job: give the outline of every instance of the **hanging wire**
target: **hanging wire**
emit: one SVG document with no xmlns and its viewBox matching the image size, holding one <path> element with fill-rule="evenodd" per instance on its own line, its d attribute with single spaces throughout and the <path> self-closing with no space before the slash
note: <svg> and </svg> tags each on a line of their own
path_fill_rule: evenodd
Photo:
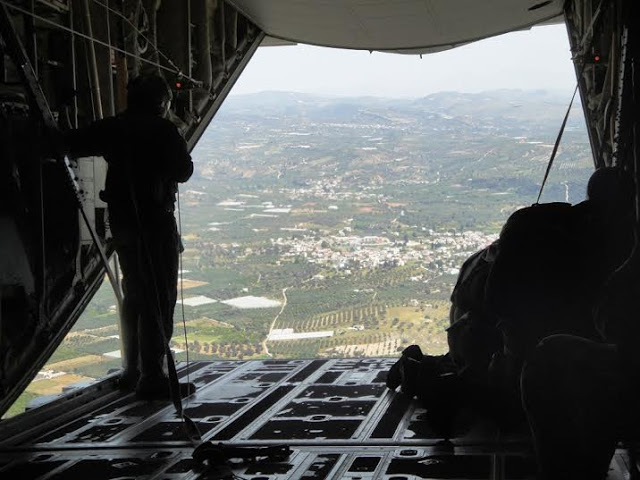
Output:
<svg viewBox="0 0 640 480">
<path fill-rule="evenodd" d="M 185 344 L 187 368 L 187 383 L 190 383 L 190 370 L 189 349 L 188 338 L 186 328 L 186 324 L 184 302 L 184 295 L 183 278 L 184 274 L 183 267 L 183 255 L 182 248 L 180 248 L 179 259 L 179 270 L 181 306 L 181 311 Z M 180 193 L 179 185 L 178 190 L 176 195 L 177 199 L 178 221 L 178 231 L 180 238 L 180 243 L 182 243 L 182 227 L 181 216 Z M 188 405 L 189 400 L 187 397 L 186 404 Z"/>
<path fill-rule="evenodd" d="M 598 21 L 601 17 L 601 12 L 604 0 L 601 0 L 596 14 L 588 28 L 587 33 L 580 44 L 580 48 L 579 57 L 574 56 L 574 62 L 581 60 L 582 64 L 577 74 L 578 80 L 565 116 L 562 123 L 548 163 L 545 172 L 538 194 L 535 204 L 539 204 L 541 197 L 558 149 L 575 98 L 580 89 L 580 81 L 586 71 L 588 63 L 585 58 L 589 51 L 592 49 L 596 39 L 595 32 L 596 27 L 601 25 Z M 605 142 L 603 141 L 600 146 L 599 152 L 597 152 L 596 165 L 599 161 L 604 151 Z M 584 45 L 584 42 L 589 34 L 590 36 L 588 44 Z"/>
<path fill-rule="evenodd" d="M 574 100 L 579 89 L 579 82 L 576 86 L 559 131 L 549 160 L 544 175 L 538 194 L 535 204 L 539 204 L 543 191 L 547 181 L 557 153 L 567 123 L 573 104 Z"/>
<path fill-rule="evenodd" d="M 162 310 L 161 306 L 160 295 L 150 248 L 143 230 L 138 205 L 133 187 L 130 170 L 128 176 L 129 192 L 139 230 L 143 253 L 142 257 L 150 271 L 151 284 L 154 294 L 156 302 L 157 314 L 156 318 L 158 330 L 162 336 L 167 364 L 170 396 L 178 415 L 182 421 L 185 433 L 195 447 L 202 442 L 202 436 L 196 424 L 189 416 L 185 414 L 179 389 L 179 381 L 176 370 L 175 361 L 169 346 L 169 340 L 166 336 L 161 321 Z M 185 336 L 186 334 L 186 323 L 184 323 L 185 327 Z"/>
<path fill-rule="evenodd" d="M 104 46 L 131 58 L 134 58 L 143 62 L 161 69 L 175 74 L 191 82 L 196 85 L 201 85 L 201 82 L 183 73 L 180 69 L 174 68 L 170 68 L 157 62 L 152 61 L 103 41 L 97 39 L 80 32 L 71 27 L 68 27 L 31 12 L 23 8 L 13 4 L 5 0 L 0 0 L 1 4 L 13 10 L 36 19 L 42 22 L 77 36 L 88 40 L 94 43 Z"/>
</svg>

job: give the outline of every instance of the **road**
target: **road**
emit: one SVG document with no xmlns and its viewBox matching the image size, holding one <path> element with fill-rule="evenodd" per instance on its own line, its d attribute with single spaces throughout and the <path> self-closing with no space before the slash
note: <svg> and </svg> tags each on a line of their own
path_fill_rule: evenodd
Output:
<svg viewBox="0 0 640 480">
<path fill-rule="evenodd" d="M 286 307 L 287 303 L 287 299 L 286 292 L 290 287 L 284 287 L 282 292 L 284 299 L 282 306 L 280 310 L 273 320 L 270 326 L 269 331 L 266 337 L 262 342 L 263 351 L 267 355 L 271 357 L 271 355 L 268 349 L 267 342 L 268 338 L 272 331 L 275 325 L 277 320 L 282 313 Z"/>
</svg>

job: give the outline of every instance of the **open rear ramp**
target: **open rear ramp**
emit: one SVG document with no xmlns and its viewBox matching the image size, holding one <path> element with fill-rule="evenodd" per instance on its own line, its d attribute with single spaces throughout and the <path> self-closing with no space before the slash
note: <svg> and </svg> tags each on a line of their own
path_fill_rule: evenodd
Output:
<svg viewBox="0 0 640 480">
<path fill-rule="evenodd" d="M 526 432 L 505 434 L 489 421 L 475 420 L 457 428 L 449 444 L 437 436 L 423 417 L 424 412 L 415 401 L 386 389 L 386 373 L 395 360 L 388 358 L 330 359 L 235 362 L 231 361 L 197 362 L 180 368 L 181 379 L 189 377 L 199 390 L 187 400 L 186 413 L 196 422 L 204 441 L 248 447 L 289 446 L 292 453 L 284 458 L 263 458 L 242 462 L 233 459 L 220 469 L 206 468 L 192 459 L 193 448 L 170 402 L 145 402 L 111 389 L 107 380 L 102 386 L 102 393 L 86 403 L 79 397 L 59 400 L 68 403 L 62 415 L 49 417 L 45 422 L 29 421 L 29 417 L 37 418 L 38 411 L 27 412 L 15 425 L 22 427 L 15 431 L 9 421 L 0 448 L 0 475 L 4 478 L 31 478 L 54 479 L 90 477 L 94 479 L 153 478 L 160 479 L 223 478 L 232 471 L 237 477 L 256 480 L 277 479 L 465 479 L 514 480 L 534 478 L 535 465 Z M 612 461 L 610 480 L 627 478 L 627 458 L 621 450 Z"/>
</svg>

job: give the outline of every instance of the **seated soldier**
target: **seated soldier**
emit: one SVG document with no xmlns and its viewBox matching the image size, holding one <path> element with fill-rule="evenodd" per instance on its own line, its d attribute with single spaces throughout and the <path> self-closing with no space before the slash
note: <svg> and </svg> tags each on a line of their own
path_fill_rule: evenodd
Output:
<svg viewBox="0 0 640 480">
<path fill-rule="evenodd" d="M 610 184 L 621 182 L 619 174 L 608 169 L 594 174 L 589 184 L 587 201 L 574 207 L 565 203 L 537 205 L 517 211 L 509 218 L 500 235 L 500 250 L 494 254 L 481 282 L 463 268 L 452 299 L 452 325 L 449 329 L 450 355 L 456 373 L 477 399 L 484 384 L 505 419 L 518 419 L 512 415 L 520 412 L 520 376 L 522 365 L 542 339 L 552 334 L 568 334 L 599 341 L 601 336 L 593 324 L 591 311 L 604 280 L 627 253 L 630 239 L 626 221 L 611 213 L 618 202 L 603 195 Z M 421 369 L 432 373 L 435 368 L 425 368 L 424 363 L 433 362 L 434 357 L 423 357 L 415 345 L 402 357 L 412 357 L 413 363 L 401 358 L 396 367 L 396 371 L 409 366 L 415 371 L 417 360 L 422 362 Z M 461 287 L 473 285 L 475 280 L 476 287 L 468 289 L 486 295 L 478 302 L 465 302 Z M 480 265 L 484 254 L 479 252 L 464 263 L 467 268 Z M 407 383 L 430 383 L 415 372 L 405 376 Z M 495 339 L 494 324 L 501 333 L 503 345 Z M 600 232 L 611 232 L 612 228 L 620 234 L 606 238 Z M 411 392 L 419 392 L 423 385 L 412 386 Z M 607 253 L 612 245 L 617 246 L 617 253 Z M 478 283 L 486 284 L 486 288 L 477 288 Z M 624 187 L 616 190 L 624 193 Z"/>
<path fill-rule="evenodd" d="M 588 186 L 588 201 L 578 206 L 586 215 L 591 240 L 591 257 L 598 261 L 587 262 L 592 268 L 591 281 L 598 287 L 594 324 L 605 341 L 594 341 L 574 335 L 556 335 L 547 337 L 532 350 L 523 369 L 521 380 L 523 403 L 533 434 L 541 476 L 546 480 L 565 479 L 600 480 L 606 477 L 617 442 L 638 435 L 634 432 L 640 424 L 640 417 L 635 403 L 640 395 L 640 357 L 637 347 L 640 331 L 636 317 L 639 305 L 640 283 L 638 279 L 640 264 L 640 251 L 636 248 L 627 262 L 621 263 L 629 256 L 632 245 L 634 189 L 633 180 L 619 169 L 603 169 L 595 173 Z"/>
<path fill-rule="evenodd" d="M 608 277 L 629 255 L 633 237 L 629 222 L 629 213 L 617 207 L 629 197 L 629 179 L 613 167 L 596 171 L 590 179 L 587 190 L 587 200 L 575 206 L 563 203 L 542 204 L 519 210 L 509 218 L 500 235 L 501 247 L 488 280 L 487 299 L 490 308 L 499 319 L 498 324 L 503 332 L 507 351 L 523 360 L 543 337 L 557 333 L 566 333 L 592 339 L 601 339 L 590 318 L 597 294 Z M 616 191 L 615 195 L 605 195 L 606 191 Z"/>
<path fill-rule="evenodd" d="M 400 385 L 403 393 L 412 397 L 417 396 L 423 405 L 433 413 L 430 423 L 446 438 L 450 433 L 452 421 L 457 409 L 465 405 L 479 410 L 497 403 L 486 400 L 491 397 L 488 378 L 489 366 L 495 353 L 501 350 L 502 342 L 493 317 L 485 308 L 484 301 L 485 284 L 498 248 L 495 242 L 489 246 L 477 252 L 466 260 L 461 268 L 456 285 L 451 297 L 450 326 L 447 330 L 449 353 L 441 356 L 424 355 L 418 345 L 412 345 L 404 350 L 400 359 L 390 370 L 387 380 L 388 387 L 394 390 Z M 433 425 L 435 420 L 439 425 Z"/>
<path fill-rule="evenodd" d="M 632 236 L 628 220 L 628 212 L 616 207 L 627 200 L 632 189 L 628 177 L 615 167 L 595 171 L 588 184 L 586 201 L 574 206 L 564 203 L 541 204 L 518 210 L 509 218 L 500 235 L 501 247 L 487 283 L 487 300 L 490 309 L 498 318 L 498 327 L 502 331 L 505 344 L 504 361 L 512 375 L 506 381 L 511 384 L 508 388 L 515 392 L 519 389 L 519 375 L 521 366 L 542 339 L 552 334 L 570 334 L 593 340 L 603 339 L 592 322 L 592 311 L 599 292 L 606 279 L 629 254 Z M 613 191 L 617 193 L 610 195 L 605 194 Z"/>
<path fill-rule="evenodd" d="M 450 324 L 447 333 L 449 353 L 458 374 L 471 384 L 479 385 L 487 385 L 489 366 L 495 353 L 501 351 L 502 345 L 500 334 L 496 327 L 496 317 L 486 308 L 485 299 L 485 292 L 486 282 L 498 251 L 498 241 L 474 254 L 465 261 L 461 269 L 451 297 Z"/>
</svg>

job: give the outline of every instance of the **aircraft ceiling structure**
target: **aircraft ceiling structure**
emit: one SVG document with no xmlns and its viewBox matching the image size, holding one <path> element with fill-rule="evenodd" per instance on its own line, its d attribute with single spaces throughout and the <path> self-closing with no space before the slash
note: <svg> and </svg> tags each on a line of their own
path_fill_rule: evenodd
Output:
<svg viewBox="0 0 640 480">
<path fill-rule="evenodd" d="M 563 23 L 563 0 L 519 0 L 396 0 L 392 1 L 378 0 L 228 0 L 240 11 L 270 37 L 286 41 L 338 48 L 420 54 L 441 51 L 489 37 L 517 30 L 526 29 L 542 23 Z"/>
</svg>

